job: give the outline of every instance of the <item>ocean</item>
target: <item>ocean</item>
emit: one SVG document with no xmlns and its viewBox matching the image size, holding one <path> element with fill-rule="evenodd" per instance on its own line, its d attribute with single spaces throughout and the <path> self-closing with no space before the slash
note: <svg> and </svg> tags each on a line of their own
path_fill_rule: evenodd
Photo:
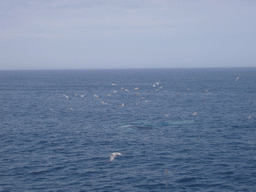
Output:
<svg viewBox="0 0 256 192">
<path fill-rule="evenodd" d="M 7 71 L 0 71 L 0 191 L 156 191 L 256 191 L 256 68 L 212 68 L 210 69 L 163 69 L 63 70 Z M 122 154 L 110 162 L 110 157 L 113 152 L 118 152 Z"/>
</svg>

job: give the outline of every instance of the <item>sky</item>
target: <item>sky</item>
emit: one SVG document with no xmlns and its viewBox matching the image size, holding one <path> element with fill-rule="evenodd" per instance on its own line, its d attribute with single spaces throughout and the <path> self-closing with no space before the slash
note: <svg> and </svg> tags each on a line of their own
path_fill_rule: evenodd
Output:
<svg viewBox="0 0 256 192">
<path fill-rule="evenodd" d="M 250 0 L 120 0 L 7 0 L 0 0 L 0 70 L 26 70 L 49 69 L 100 69 L 153 68 L 190 68 L 235 67 L 256 67 L 256 0 Z"/>
</svg>

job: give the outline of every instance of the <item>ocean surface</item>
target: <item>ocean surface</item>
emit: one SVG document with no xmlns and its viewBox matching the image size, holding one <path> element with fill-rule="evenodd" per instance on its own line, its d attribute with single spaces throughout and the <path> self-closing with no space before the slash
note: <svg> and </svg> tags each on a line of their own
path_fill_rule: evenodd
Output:
<svg viewBox="0 0 256 192">
<path fill-rule="evenodd" d="M 217 69 L 170 69 L 90 70 L 9 71 L 0 71 L 0 191 L 155 191 L 256 191 L 256 68 L 219 68 Z M 119 152 L 123 154 L 109 163 L 109 158 L 113 152 Z"/>
</svg>

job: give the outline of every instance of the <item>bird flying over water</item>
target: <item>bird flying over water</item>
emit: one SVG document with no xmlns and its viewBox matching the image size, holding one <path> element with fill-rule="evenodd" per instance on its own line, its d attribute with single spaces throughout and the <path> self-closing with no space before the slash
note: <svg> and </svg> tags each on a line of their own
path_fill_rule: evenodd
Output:
<svg viewBox="0 0 256 192">
<path fill-rule="evenodd" d="M 110 161 L 110 162 L 114 160 L 114 158 L 118 155 L 123 155 L 121 153 L 117 152 L 116 153 L 112 153 L 109 161 Z"/>
</svg>

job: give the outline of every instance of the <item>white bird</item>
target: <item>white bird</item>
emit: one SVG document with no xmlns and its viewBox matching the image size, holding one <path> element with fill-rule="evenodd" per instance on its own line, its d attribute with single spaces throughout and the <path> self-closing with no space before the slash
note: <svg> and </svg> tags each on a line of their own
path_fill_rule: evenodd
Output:
<svg viewBox="0 0 256 192">
<path fill-rule="evenodd" d="M 118 155 L 123 155 L 121 153 L 117 152 L 116 153 L 112 153 L 110 157 L 110 161 L 109 159 L 110 162 L 114 160 L 114 158 Z"/>
<path fill-rule="evenodd" d="M 66 95 L 64 93 L 63 96 L 65 96 L 68 101 L 69 97 Z"/>
<path fill-rule="evenodd" d="M 135 87 L 137 88 L 134 88 L 134 91 L 139 90 L 139 87 Z"/>
<path fill-rule="evenodd" d="M 107 105 L 107 103 L 102 101 L 101 100 L 102 105 Z"/>
</svg>

